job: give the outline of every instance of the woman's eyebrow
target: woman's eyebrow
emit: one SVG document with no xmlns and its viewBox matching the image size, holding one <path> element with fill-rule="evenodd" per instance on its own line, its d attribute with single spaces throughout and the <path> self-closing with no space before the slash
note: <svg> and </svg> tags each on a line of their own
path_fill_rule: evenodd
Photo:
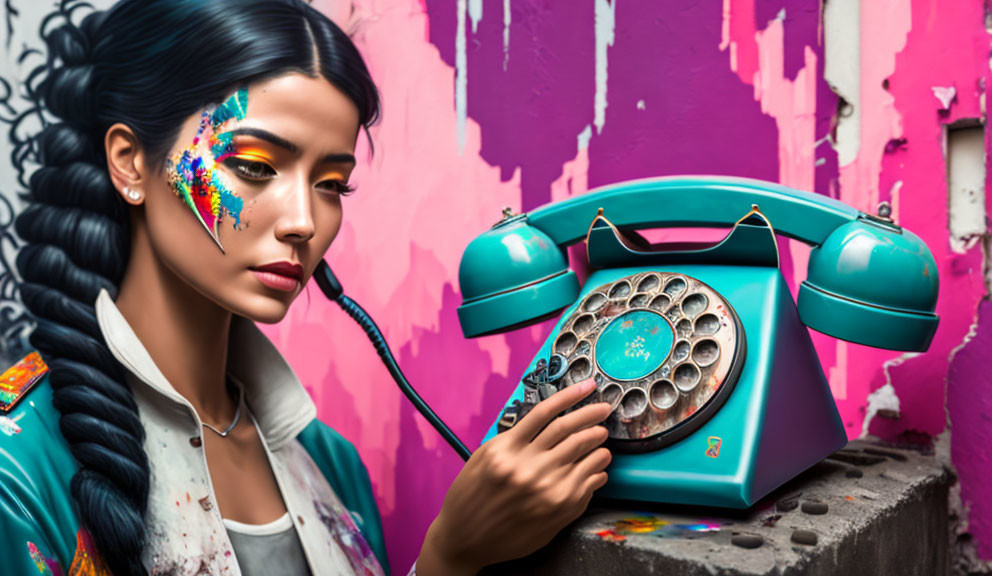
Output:
<svg viewBox="0 0 992 576">
<path fill-rule="evenodd" d="M 323 157 L 320 162 L 323 163 L 348 163 L 355 164 L 356 162 L 354 155 L 347 153 L 336 153 L 332 154 L 329 154 Z"/>
<path fill-rule="evenodd" d="M 298 148 L 295 144 L 276 135 L 264 129 L 252 128 L 239 128 L 224 133 L 233 137 L 242 135 L 255 137 L 269 142 L 286 150 L 292 153 L 297 152 Z"/>
</svg>

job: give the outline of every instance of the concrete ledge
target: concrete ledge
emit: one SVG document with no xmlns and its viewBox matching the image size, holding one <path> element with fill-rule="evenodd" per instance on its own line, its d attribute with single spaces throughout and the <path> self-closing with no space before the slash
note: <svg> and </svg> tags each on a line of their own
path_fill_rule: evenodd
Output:
<svg viewBox="0 0 992 576">
<path fill-rule="evenodd" d="M 857 575 L 942 576 L 950 572 L 947 494 L 954 476 L 940 459 L 911 451 L 897 450 L 863 441 L 856 441 L 744 512 L 615 502 L 601 503 L 554 540 L 548 547 L 525 559 L 488 568 L 485 574 L 514 574 L 611 575 L 630 574 L 703 575 Z"/>
</svg>

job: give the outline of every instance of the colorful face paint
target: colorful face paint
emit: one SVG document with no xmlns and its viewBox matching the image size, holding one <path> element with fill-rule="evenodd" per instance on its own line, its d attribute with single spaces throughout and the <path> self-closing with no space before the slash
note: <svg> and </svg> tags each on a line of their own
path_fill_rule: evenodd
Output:
<svg viewBox="0 0 992 576">
<path fill-rule="evenodd" d="M 247 107 L 247 89 L 241 89 L 216 108 L 203 112 L 197 134 L 190 146 L 170 158 L 167 164 L 167 172 L 174 191 L 184 201 L 221 249 L 224 250 L 219 239 L 219 229 L 225 213 L 232 217 L 234 230 L 240 228 L 240 216 L 245 201 L 232 190 L 229 180 L 217 169 L 217 163 L 234 152 L 233 137 L 230 133 L 219 133 L 220 129 L 232 128 L 234 124 L 244 119 Z"/>
</svg>

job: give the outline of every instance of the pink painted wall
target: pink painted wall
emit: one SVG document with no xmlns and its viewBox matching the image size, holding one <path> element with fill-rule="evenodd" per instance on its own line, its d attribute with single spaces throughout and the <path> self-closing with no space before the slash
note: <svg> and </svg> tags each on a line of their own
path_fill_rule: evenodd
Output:
<svg viewBox="0 0 992 576">
<path fill-rule="evenodd" d="M 990 46 L 982 1 L 876 0 L 860 2 L 860 56 L 852 65 L 859 80 L 860 136 L 853 159 L 837 156 L 838 98 L 825 79 L 823 7 L 817 0 L 726 0 L 719 2 L 479 0 L 313 0 L 353 34 L 383 94 L 383 120 L 372 132 L 376 152 L 356 172 L 359 192 L 345 202 L 345 224 L 328 257 L 349 294 L 365 306 L 382 327 L 413 383 L 465 441 L 476 446 L 550 325 L 476 340 L 463 339 L 456 320 L 458 262 L 465 244 L 499 218 L 501 206 L 524 210 L 623 179 L 685 173 L 714 173 L 761 178 L 839 198 L 864 211 L 891 200 L 898 221 L 926 239 L 941 269 L 940 328 L 929 352 L 917 356 L 881 351 L 813 335 L 850 438 L 869 432 L 895 441 L 947 445 L 960 476 L 961 497 L 980 557 L 992 560 L 992 492 L 983 487 L 991 475 L 992 310 L 986 301 L 984 235 L 950 241 L 945 134 L 947 125 L 970 119 L 984 121 Z M 312 286 L 282 324 L 266 329 L 315 396 L 321 417 L 356 444 L 371 473 L 382 512 L 394 572 L 407 569 L 461 462 L 400 395 L 359 329 Z M 783 273 L 795 285 L 805 274 L 808 249 L 782 241 Z M 946 111 L 932 88 L 955 87 L 956 95 Z"/>
</svg>

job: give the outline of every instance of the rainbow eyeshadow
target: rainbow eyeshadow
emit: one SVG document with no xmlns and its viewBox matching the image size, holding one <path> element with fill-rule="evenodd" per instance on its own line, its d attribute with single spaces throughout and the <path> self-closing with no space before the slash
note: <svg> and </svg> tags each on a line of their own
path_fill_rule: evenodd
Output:
<svg viewBox="0 0 992 576">
<path fill-rule="evenodd" d="M 219 229 L 225 214 L 233 218 L 233 229 L 240 229 L 240 217 L 244 202 L 242 198 L 232 191 L 228 181 L 217 168 L 217 163 L 234 153 L 233 136 L 229 133 L 217 133 L 219 129 L 244 119 L 247 107 L 247 89 L 241 89 L 216 108 L 203 112 L 197 134 L 190 146 L 170 158 L 167 164 L 167 172 L 174 191 L 184 201 L 217 244 L 224 251 L 219 239 Z"/>
</svg>

